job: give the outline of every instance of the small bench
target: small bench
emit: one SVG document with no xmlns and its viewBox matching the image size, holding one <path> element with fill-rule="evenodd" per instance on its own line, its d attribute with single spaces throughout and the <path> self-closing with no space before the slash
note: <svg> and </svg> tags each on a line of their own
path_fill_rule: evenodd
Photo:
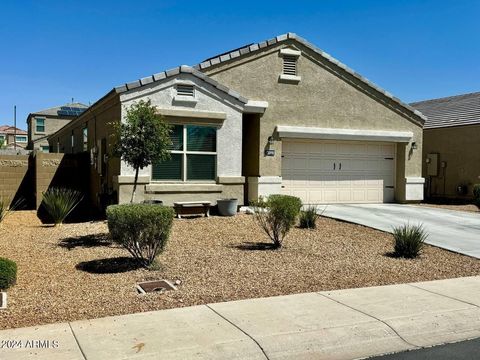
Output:
<svg viewBox="0 0 480 360">
<path fill-rule="evenodd" d="M 211 202 L 207 201 L 194 201 L 192 202 L 174 202 L 174 210 L 175 208 L 177 218 L 180 219 L 182 215 L 194 215 L 203 214 L 207 217 L 209 217 L 209 211 L 211 206 Z"/>
</svg>

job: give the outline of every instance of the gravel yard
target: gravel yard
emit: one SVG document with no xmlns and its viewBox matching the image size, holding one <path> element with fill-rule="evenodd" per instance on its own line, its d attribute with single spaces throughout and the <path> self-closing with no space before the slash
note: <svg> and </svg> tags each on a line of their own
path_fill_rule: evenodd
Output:
<svg viewBox="0 0 480 360">
<path fill-rule="evenodd" d="M 15 260 L 19 268 L 17 284 L 8 291 L 9 301 L 7 310 L 0 310 L 0 329 L 107 316 L 247 298 L 326 290 L 448 278 L 480 274 L 480 260 L 428 246 L 421 258 L 414 260 L 397 259 L 386 255 L 392 248 L 392 235 L 361 226 L 323 218 L 319 219 L 316 230 L 293 229 L 281 250 L 258 250 L 258 244 L 270 241 L 257 226 L 252 216 L 242 215 L 231 218 L 216 217 L 175 220 L 172 236 L 166 250 L 160 257 L 161 269 L 156 271 L 135 269 L 126 251 L 109 243 L 106 222 L 91 222 L 53 227 L 42 225 L 32 211 L 15 212 L 4 221 L 0 243 L 0 255 Z M 138 296 L 133 287 L 137 281 L 161 278 L 182 281 L 178 290 L 163 294 L 155 293 Z"/>
</svg>

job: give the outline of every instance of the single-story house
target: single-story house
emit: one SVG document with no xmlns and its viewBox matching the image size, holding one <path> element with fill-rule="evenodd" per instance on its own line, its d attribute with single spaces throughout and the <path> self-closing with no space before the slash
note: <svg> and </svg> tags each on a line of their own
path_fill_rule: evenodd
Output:
<svg viewBox="0 0 480 360">
<path fill-rule="evenodd" d="M 44 152 L 49 152 L 48 136 L 60 129 L 83 112 L 88 106 L 84 104 L 76 102 L 66 104 L 45 109 L 31 113 L 27 116 L 28 142 L 28 149 L 33 150 L 40 150 Z"/>
<path fill-rule="evenodd" d="M 423 199 L 422 156 L 422 133 L 425 117 L 417 110 L 399 100 L 296 34 L 289 33 L 212 57 L 193 67 L 182 66 L 134 81 L 114 88 L 73 121 L 48 137 L 52 150 L 68 152 L 90 151 L 92 199 L 98 204 L 102 195 L 109 194 L 120 203 L 129 201 L 134 177 L 132 169 L 122 161 L 112 158 L 112 122 L 124 120 L 127 107 L 136 101 L 149 99 L 161 115 L 174 126 L 172 156 L 170 161 L 145 168 L 140 172 L 137 200 L 160 199 L 168 205 L 175 201 L 200 200 L 216 201 L 221 198 L 238 197 L 240 204 L 275 193 L 291 194 L 300 197 L 304 203 L 370 203 L 419 201 Z"/>
<path fill-rule="evenodd" d="M 466 94 L 417 102 L 410 105 L 422 112 L 428 118 L 425 122 L 423 136 L 423 175 L 426 179 L 426 197 L 469 198 L 473 197 L 472 190 L 474 184 L 480 183 L 480 92 Z"/>
</svg>

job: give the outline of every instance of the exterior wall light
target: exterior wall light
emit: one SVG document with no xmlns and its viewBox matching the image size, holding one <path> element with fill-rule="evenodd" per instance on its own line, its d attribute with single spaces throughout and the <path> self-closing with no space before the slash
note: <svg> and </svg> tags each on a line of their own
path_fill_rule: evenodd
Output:
<svg viewBox="0 0 480 360">
<path fill-rule="evenodd" d="M 269 136 L 267 145 L 265 149 L 265 156 L 275 156 L 275 151 L 273 148 L 274 144 L 274 140 L 273 136 Z"/>
<path fill-rule="evenodd" d="M 412 142 L 411 148 L 413 149 L 411 150 L 417 150 L 418 146 L 416 142 Z"/>
</svg>

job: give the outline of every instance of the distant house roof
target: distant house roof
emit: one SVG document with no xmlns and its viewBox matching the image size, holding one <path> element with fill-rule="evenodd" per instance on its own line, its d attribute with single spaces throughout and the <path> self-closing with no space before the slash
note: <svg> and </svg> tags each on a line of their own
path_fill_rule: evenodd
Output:
<svg viewBox="0 0 480 360">
<path fill-rule="evenodd" d="M 472 93 L 435 99 L 427 100 L 409 104 L 427 116 L 427 119 L 424 125 L 424 129 L 435 128 L 439 128 L 477 124 L 480 124 L 480 92 Z"/>
<path fill-rule="evenodd" d="M 31 113 L 30 115 L 35 115 L 56 116 L 78 116 L 74 114 L 72 113 L 70 114 L 64 109 L 69 108 L 73 108 L 86 110 L 89 106 L 81 103 L 75 102 L 74 103 L 70 103 L 59 106 L 49 108 Z"/>
<path fill-rule="evenodd" d="M 12 135 L 16 133 L 16 135 L 26 135 L 28 134 L 27 131 L 17 128 L 15 133 L 15 127 L 10 125 L 1 125 L 0 128 L 0 134 L 12 134 Z"/>
</svg>

